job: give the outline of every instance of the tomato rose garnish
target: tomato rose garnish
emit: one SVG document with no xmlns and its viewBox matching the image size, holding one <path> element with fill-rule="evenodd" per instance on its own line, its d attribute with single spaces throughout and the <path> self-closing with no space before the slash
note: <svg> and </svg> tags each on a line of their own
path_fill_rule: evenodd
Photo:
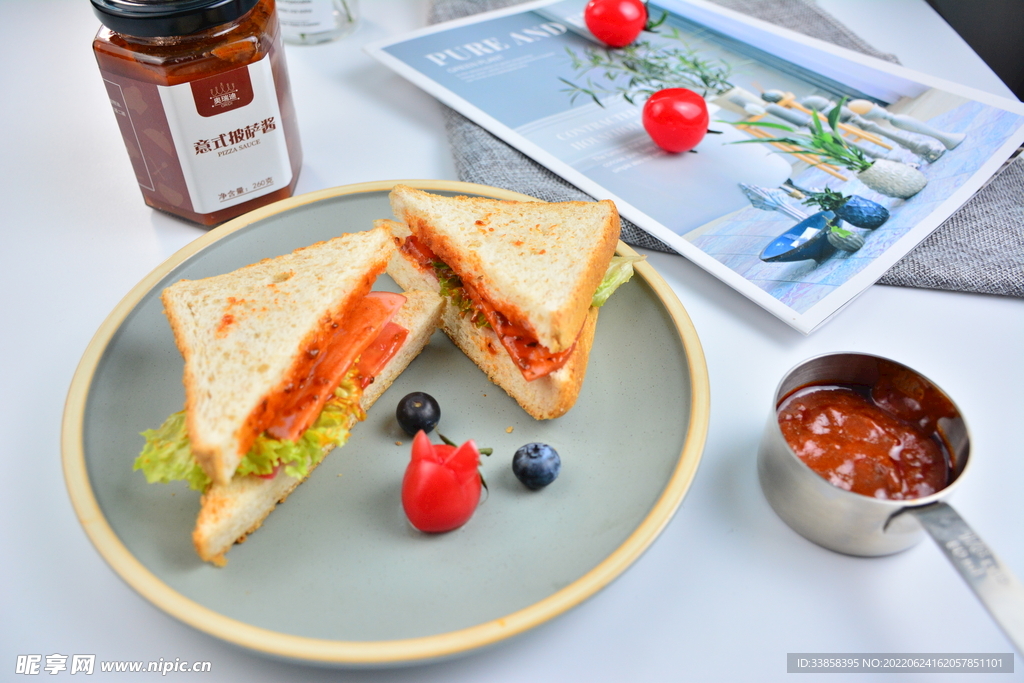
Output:
<svg viewBox="0 0 1024 683">
<path fill-rule="evenodd" d="M 457 447 L 447 444 L 432 444 L 424 431 L 420 430 L 413 439 L 411 459 L 404 476 L 402 486 L 402 503 L 406 516 L 414 527 L 422 532 L 437 533 L 453 530 L 465 524 L 474 513 L 481 495 L 482 481 L 478 468 L 480 461 L 480 453 L 472 439 Z"/>
</svg>

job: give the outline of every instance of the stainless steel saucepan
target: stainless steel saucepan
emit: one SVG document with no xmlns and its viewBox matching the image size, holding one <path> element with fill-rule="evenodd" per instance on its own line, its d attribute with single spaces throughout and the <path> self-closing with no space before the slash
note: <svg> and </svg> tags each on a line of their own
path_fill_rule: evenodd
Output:
<svg viewBox="0 0 1024 683">
<path fill-rule="evenodd" d="M 952 507 L 945 502 L 961 484 L 971 461 L 969 432 L 960 411 L 950 399 L 957 416 L 938 420 L 938 428 L 950 451 L 951 476 L 949 485 L 933 494 L 912 500 L 887 500 L 858 494 L 834 486 L 804 463 L 788 445 L 779 426 L 777 411 L 780 402 L 796 390 L 809 385 L 832 384 L 874 386 L 883 369 L 907 371 L 949 399 L 934 383 L 904 365 L 876 356 L 858 353 L 832 353 L 809 359 L 789 371 L 778 385 L 758 454 L 759 481 L 771 506 L 786 523 L 809 540 L 834 551 L 859 556 L 880 556 L 905 550 L 920 541 L 926 532 L 933 538 L 1020 652 L 1024 654 L 1024 587 Z"/>
</svg>

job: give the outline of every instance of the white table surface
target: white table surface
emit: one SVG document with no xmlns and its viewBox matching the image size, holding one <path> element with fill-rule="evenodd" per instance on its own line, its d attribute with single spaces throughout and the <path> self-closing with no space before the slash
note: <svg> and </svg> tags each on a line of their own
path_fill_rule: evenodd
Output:
<svg viewBox="0 0 1024 683">
<path fill-rule="evenodd" d="M 64 487 L 59 446 L 61 412 L 69 382 L 84 348 L 110 309 L 148 272 L 204 230 L 150 210 L 141 200 L 89 47 L 98 24 L 85 0 L 0 2 L 2 173 L 0 388 L 0 452 L 8 480 L 0 497 L 0 680 L 11 680 L 18 654 L 94 653 L 98 660 L 205 660 L 213 663 L 204 681 L 324 680 L 381 681 L 765 681 L 786 679 L 786 652 L 913 653 L 1006 653 L 1013 649 L 930 540 L 894 557 L 861 560 L 825 551 L 793 533 L 769 508 L 757 484 L 754 453 L 776 383 L 787 368 L 814 354 L 845 349 L 875 353 L 905 362 L 931 377 L 953 395 L 970 421 L 976 462 L 953 502 L 1019 577 L 1024 575 L 1024 456 L 1018 429 L 1024 418 L 1024 302 L 1018 299 L 874 286 L 812 336 L 801 335 L 681 257 L 650 253 L 650 261 L 671 284 L 694 321 L 706 354 L 712 389 L 712 418 L 702 464 L 682 507 L 657 541 L 628 571 L 587 603 L 511 641 L 452 661 L 405 669 L 339 672 L 266 659 L 196 632 L 155 608 L 123 583 L 95 551 L 76 519 Z M 415 29 L 427 21 L 425 0 L 363 0 L 364 21 L 356 34 L 340 42 L 320 47 L 288 47 L 288 57 L 306 156 L 298 192 L 369 180 L 456 177 L 437 104 L 431 98 L 361 53 L 361 44 Z M 922 0 L 819 0 L 822 5 L 879 48 L 897 53 L 908 66 L 1004 95 L 1010 92 Z M 897 680 L 972 680 L 972 675 L 907 675 Z M 1024 680 L 1024 666 L 1018 657 L 1015 675 L 977 676 L 978 680 Z M 877 676 L 848 675 L 841 680 L 883 680 Z"/>
</svg>

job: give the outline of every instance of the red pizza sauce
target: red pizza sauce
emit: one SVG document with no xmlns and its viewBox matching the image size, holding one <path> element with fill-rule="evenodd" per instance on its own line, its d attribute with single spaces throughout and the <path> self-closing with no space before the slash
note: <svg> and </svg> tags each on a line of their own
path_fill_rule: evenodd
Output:
<svg viewBox="0 0 1024 683">
<path fill-rule="evenodd" d="M 302 165 L 302 151 L 274 0 L 142 0 L 92 0 L 94 9 L 103 24 L 93 42 L 94 54 L 143 198 L 151 207 L 203 225 L 212 226 L 293 194 Z"/>
<path fill-rule="evenodd" d="M 324 320 L 324 328 L 310 343 L 305 353 L 299 357 L 292 369 L 292 376 L 282 389 L 265 402 L 268 406 L 265 413 L 269 418 L 265 429 L 272 437 L 283 440 L 295 441 L 312 425 L 351 367 L 368 347 L 381 345 L 385 348 L 371 350 L 370 354 L 382 357 L 388 350 L 395 351 L 399 347 L 379 337 L 387 324 L 406 300 L 403 295 L 387 292 L 370 292 L 338 321 Z M 385 332 L 394 339 L 397 329 Z"/>
<path fill-rule="evenodd" d="M 797 456 L 822 477 L 837 487 L 870 497 L 899 500 L 915 499 L 930 495 L 946 487 L 950 480 L 950 459 L 937 425 L 939 418 L 956 416 L 955 408 L 945 397 L 912 373 L 894 367 L 884 369 L 877 383 L 872 387 L 824 385 L 802 387 L 783 400 L 778 409 L 779 424 L 784 437 Z"/>
<path fill-rule="evenodd" d="M 565 365 L 575 348 L 575 344 L 560 352 L 555 352 L 540 344 L 536 337 L 525 323 L 512 321 L 505 314 L 498 310 L 478 291 L 459 278 L 458 286 L 462 291 L 460 298 L 468 299 L 472 308 L 481 313 L 527 382 L 550 375 Z M 410 235 L 398 246 L 422 271 L 436 275 L 435 264 L 446 267 L 427 245 L 415 235 Z"/>
</svg>

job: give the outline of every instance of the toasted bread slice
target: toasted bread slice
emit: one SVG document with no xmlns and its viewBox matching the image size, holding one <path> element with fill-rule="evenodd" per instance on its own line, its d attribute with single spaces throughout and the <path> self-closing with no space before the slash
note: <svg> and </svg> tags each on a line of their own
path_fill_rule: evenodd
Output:
<svg viewBox="0 0 1024 683">
<path fill-rule="evenodd" d="M 441 319 L 441 327 L 457 346 L 487 374 L 490 380 L 506 391 L 529 414 L 536 419 L 552 419 L 565 414 L 575 403 L 584 380 L 595 331 L 599 308 L 590 307 L 573 351 L 564 365 L 556 371 L 542 378 L 528 382 L 501 345 L 500 341 L 489 327 L 479 327 L 446 300 Z M 438 279 L 431 273 L 426 272 L 401 252 L 395 252 L 386 272 L 402 287 L 439 291 Z M 408 230 L 404 224 L 380 219 L 374 224 L 388 227 L 399 239 L 407 236 Z"/>
<path fill-rule="evenodd" d="M 389 195 L 393 213 L 440 259 L 454 270 L 457 275 L 510 320 L 532 332 L 542 346 L 556 353 L 572 347 L 587 319 L 592 296 L 601 281 L 617 246 L 620 228 L 618 213 L 612 202 L 519 202 L 470 197 L 450 197 L 431 194 L 398 184 Z"/>
<path fill-rule="evenodd" d="M 254 476 L 236 476 L 227 484 L 214 483 L 202 496 L 201 508 L 193 535 L 193 541 L 198 554 L 204 560 L 220 565 L 224 563 L 224 554 L 237 542 L 241 542 L 261 525 L 269 513 L 293 491 L 303 479 L 290 476 L 282 470 L 272 480 Z M 427 291 L 410 291 L 405 293 L 407 300 L 393 320 L 408 330 L 409 334 L 401 348 L 364 392 L 360 402 L 364 410 L 370 407 L 425 346 L 438 325 L 443 301 L 437 294 Z"/>
<path fill-rule="evenodd" d="M 377 276 L 384 270 L 394 248 L 386 229 L 347 234 L 221 275 L 194 281 L 182 280 L 165 289 L 161 298 L 178 347 L 185 360 L 184 374 L 186 422 L 196 460 L 215 483 L 226 486 L 261 428 L 261 404 L 290 383 L 294 368 L 316 336 L 370 291 Z"/>
</svg>

